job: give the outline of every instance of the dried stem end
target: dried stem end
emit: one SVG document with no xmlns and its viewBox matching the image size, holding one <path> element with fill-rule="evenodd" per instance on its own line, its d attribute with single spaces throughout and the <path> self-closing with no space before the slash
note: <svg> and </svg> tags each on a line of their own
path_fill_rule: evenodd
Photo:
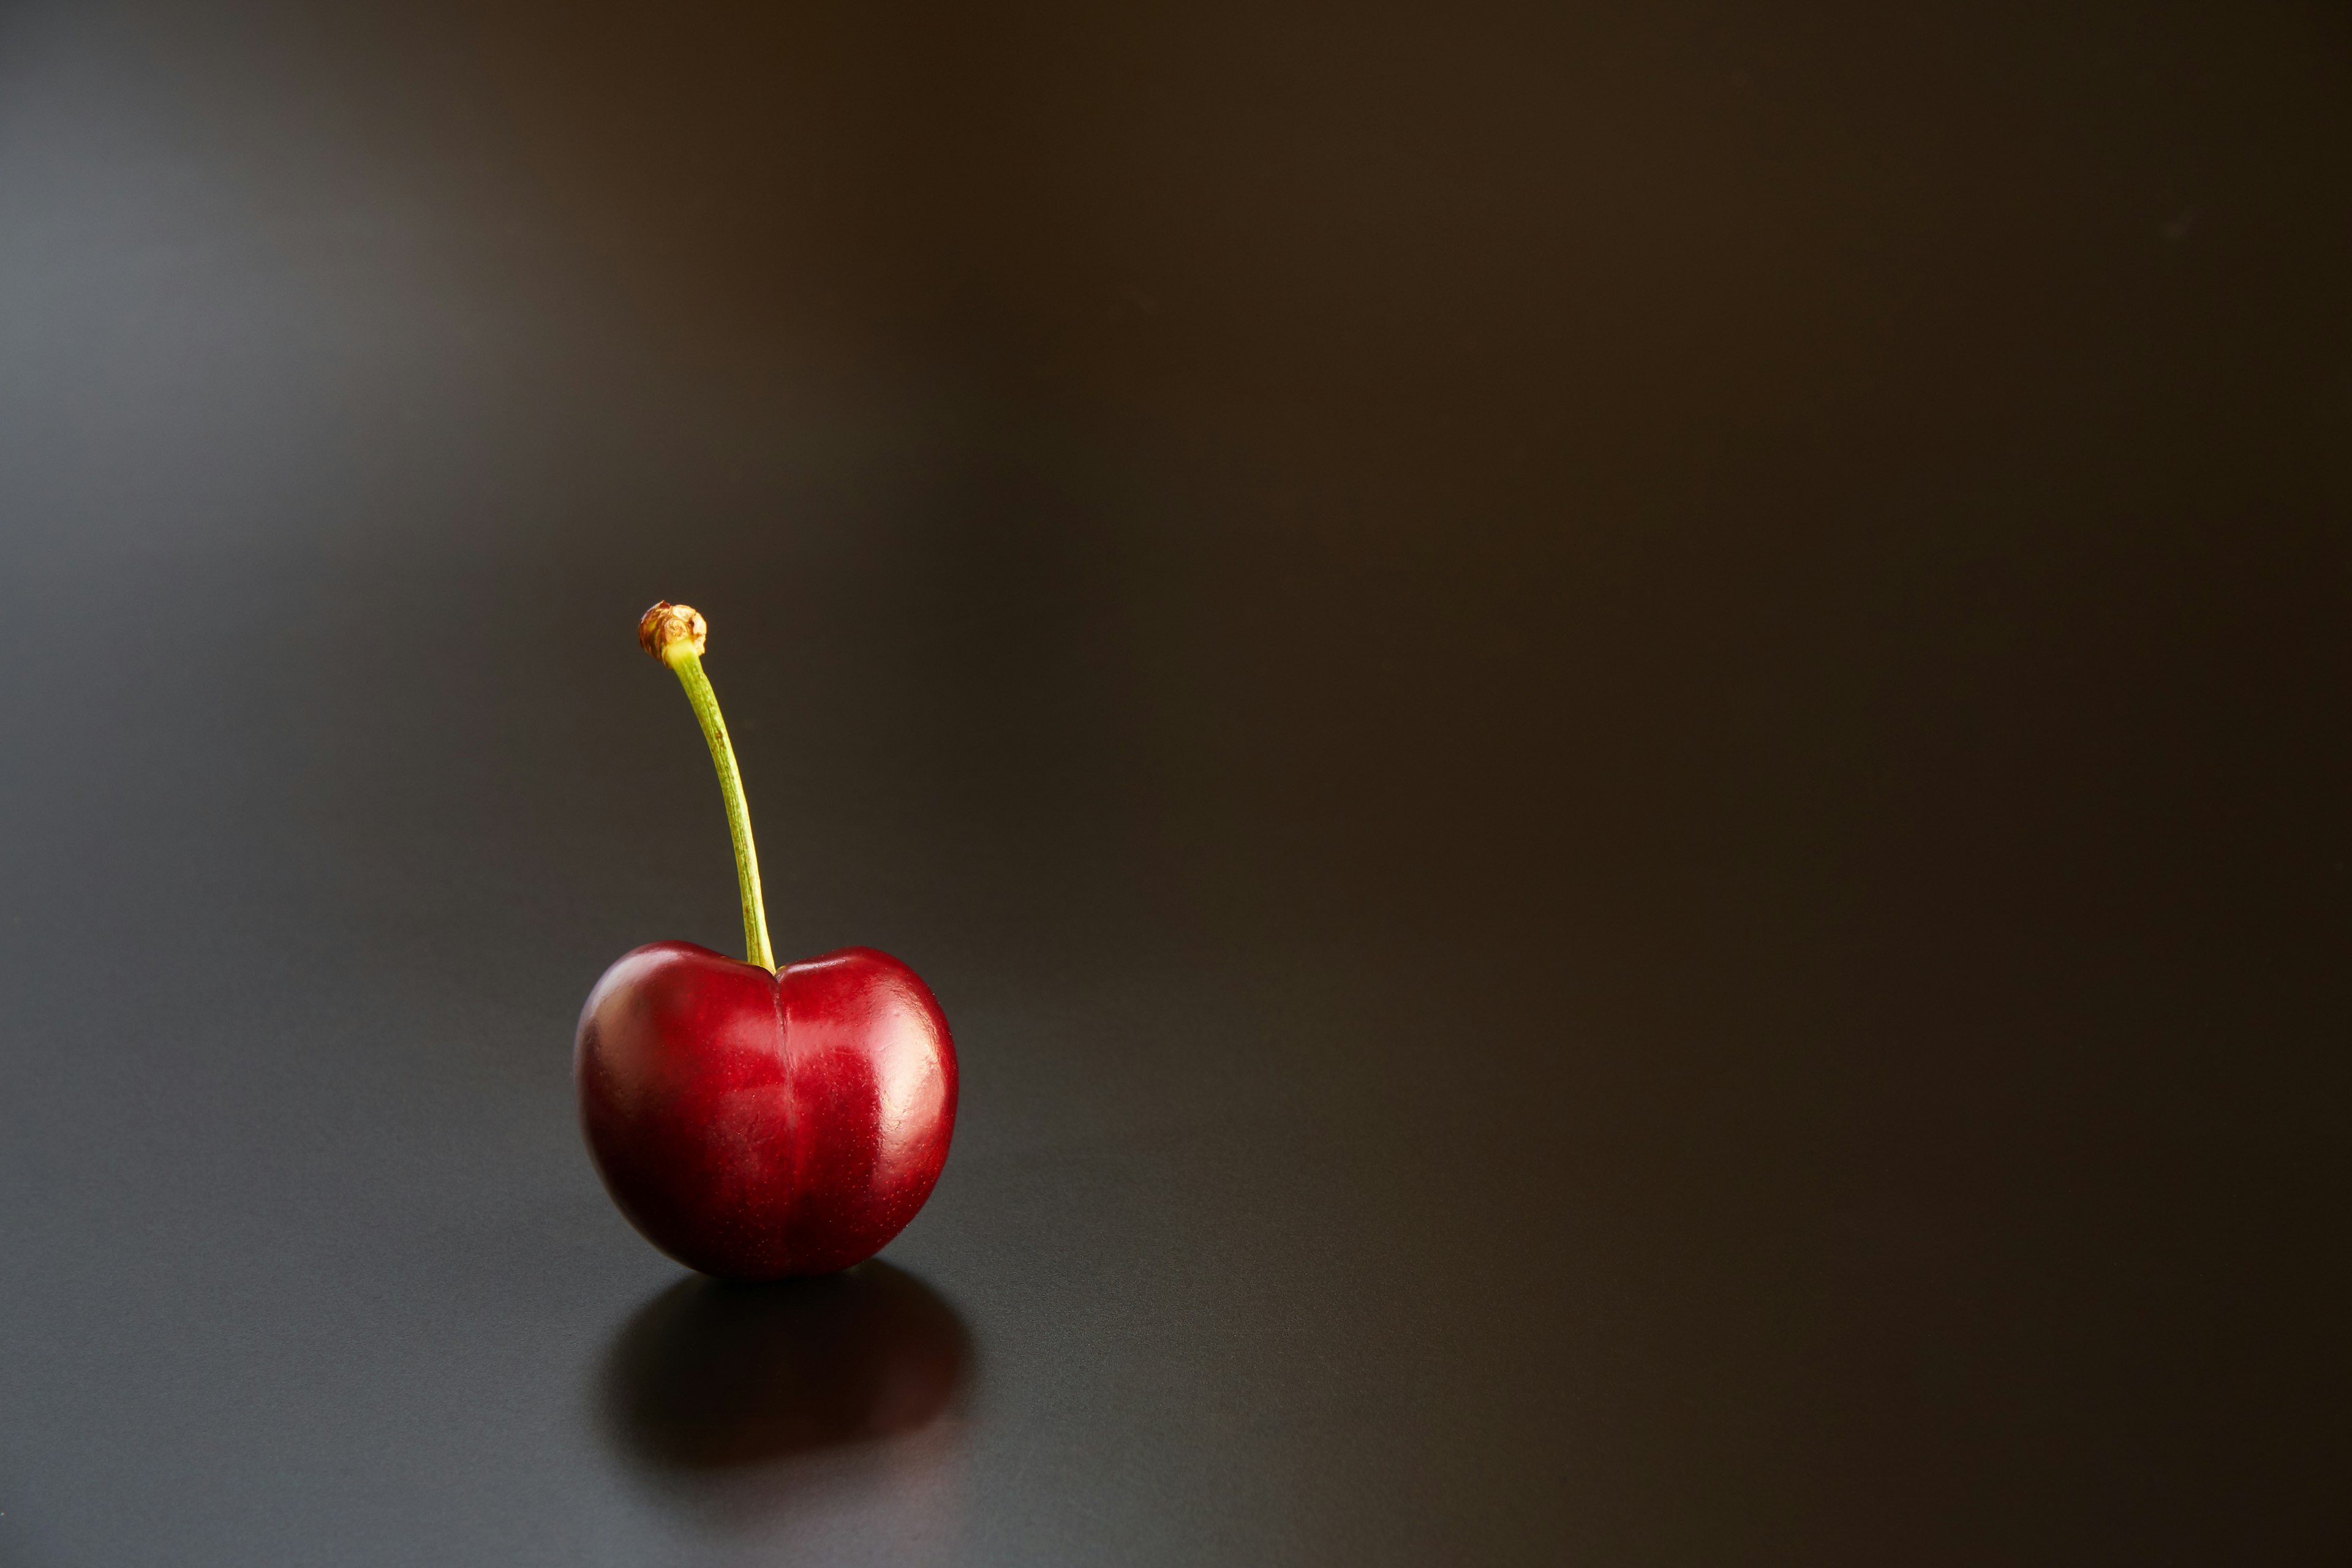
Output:
<svg viewBox="0 0 2352 1568">
<path fill-rule="evenodd" d="M 676 645 L 683 644 L 698 658 L 706 650 L 708 627 L 704 616 L 689 606 L 661 601 L 650 607 L 641 619 L 638 630 L 639 644 L 648 655 L 667 665 L 670 650 Z"/>
</svg>

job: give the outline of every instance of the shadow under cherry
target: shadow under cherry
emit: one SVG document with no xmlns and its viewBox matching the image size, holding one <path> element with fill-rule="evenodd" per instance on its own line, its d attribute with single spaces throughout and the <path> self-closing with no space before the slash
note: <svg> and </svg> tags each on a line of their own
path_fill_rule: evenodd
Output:
<svg viewBox="0 0 2352 1568">
<path fill-rule="evenodd" d="M 928 1426 L 951 1407 L 970 1373 L 971 1337 L 954 1308 L 921 1280 L 885 1262 L 870 1261 L 837 1275 L 751 1285 L 696 1277 L 671 1286 L 637 1310 L 614 1339 L 604 1367 L 601 1406 L 611 1434 L 630 1458 L 663 1470 L 715 1473 L 903 1436 Z"/>
</svg>

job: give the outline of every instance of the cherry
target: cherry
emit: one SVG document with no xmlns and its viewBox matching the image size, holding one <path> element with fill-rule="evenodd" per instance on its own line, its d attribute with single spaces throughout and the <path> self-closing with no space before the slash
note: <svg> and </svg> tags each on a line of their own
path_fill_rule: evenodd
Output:
<svg viewBox="0 0 2352 1568">
<path fill-rule="evenodd" d="M 639 629 L 641 646 L 677 672 L 706 734 L 726 801 L 742 899 L 748 960 L 741 963 L 695 944 L 659 942 L 625 953 L 596 982 L 581 1014 L 573 1061 L 583 1126 L 592 1158 L 619 1209 L 651 1243 L 687 1266 L 720 1278 L 761 1279 L 842 1270 L 872 1256 L 899 1232 L 930 1195 L 949 1152 L 958 1100 L 958 1065 L 949 1028 L 933 995 L 909 967 L 876 950 L 851 947 L 776 969 L 769 944 L 749 815 L 730 744 L 701 662 L 708 623 L 691 608 L 662 602 L 646 612 Z"/>
</svg>

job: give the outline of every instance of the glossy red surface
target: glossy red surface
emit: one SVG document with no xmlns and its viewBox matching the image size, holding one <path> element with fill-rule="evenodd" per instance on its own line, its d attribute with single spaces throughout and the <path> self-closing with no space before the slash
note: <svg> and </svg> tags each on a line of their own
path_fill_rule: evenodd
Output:
<svg viewBox="0 0 2352 1568">
<path fill-rule="evenodd" d="M 948 1025 L 930 992 L 908 967 L 875 949 L 848 948 L 790 965 L 777 974 L 693 944 L 662 942 L 627 952 L 602 975 L 583 1007 L 575 1044 L 575 1075 L 585 1141 L 610 1193 L 625 1215 L 656 1247 L 691 1268 L 723 1278 L 758 1279 L 838 1271 L 874 1255 L 914 1216 L 933 1189 L 949 1152 L 958 1100 L 958 1066 Z"/>
</svg>

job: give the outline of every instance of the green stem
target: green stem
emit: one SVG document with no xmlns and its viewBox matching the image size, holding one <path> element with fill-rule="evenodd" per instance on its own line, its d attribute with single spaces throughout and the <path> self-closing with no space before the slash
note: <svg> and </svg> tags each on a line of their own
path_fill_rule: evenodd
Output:
<svg viewBox="0 0 2352 1568">
<path fill-rule="evenodd" d="M 692 645 L 679 640 L 662 649 L 661 657 L 678 676 L 708 742 L 719 777 L 733 844 L 741 904 L 748 961 L 773 972 L 775 968 L 768 931 L 752 831 L 740 775 L 715 694 Z"/>
</svg>

